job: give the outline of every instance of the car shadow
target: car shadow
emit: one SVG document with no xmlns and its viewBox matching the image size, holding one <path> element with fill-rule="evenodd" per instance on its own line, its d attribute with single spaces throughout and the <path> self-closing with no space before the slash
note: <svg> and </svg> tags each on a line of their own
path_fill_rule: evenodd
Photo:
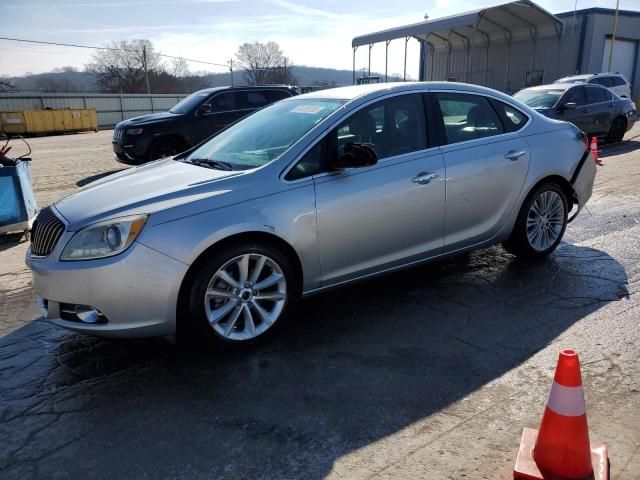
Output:
<svg viewBox="0 0 640 480">
<path fill-rule="evenodd" d="M 107 176 L 108 176 L 122 171 L 126 169 L 117 169 L 119 170 L 115 170 L 98 174 L 83 178 L 83 179 L 77 181 L 76 184 L 78 187 L 82 187 Z"/>
<path fill-rule="evenodd" d="M 599 149 L 598 153 L 600 158 L 605 158 L 613 156 L 623 155 L 631 152 L 640 149 L 640 140 L 630 139 L 618 143 L 606 145 Z"/>
<path fill-rule="evenodd" d="M 549 259 L 536 262 L 521 262 L 497 246 L 304 299 L 287 329 L 266 343 L 248 350 L 220 349 L 183 351 L 168 339 L 109 341 L 68 333 L 40 319 L 0 341 L 2 368 L 0 372 L 0 431 L 6 443 L 0 454 L 0 468 L 10 476 L 23 477 L 34 471 L 43 477 L 138 478 L 287 478 L 322 479 L 330 472 L 336 460 L 428 417 L 521 364 L 578 321 L 608 303 L 627 296 L 627 276 L 622 265 L 603 251 L 564 243 Z"/>
<path fill-rule="evenodd" d="M 24 232 L 18 232 L 16 233 L 12 233 L 0 234 L 0 252 L 11 248 L 15 246 L 24 241 L 27 241 L 27 237 L 26 237 Z"/>
</svg>

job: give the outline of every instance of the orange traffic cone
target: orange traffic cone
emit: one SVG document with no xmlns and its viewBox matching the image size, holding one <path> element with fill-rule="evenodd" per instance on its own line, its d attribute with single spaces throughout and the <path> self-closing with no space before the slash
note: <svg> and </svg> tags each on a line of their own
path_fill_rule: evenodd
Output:
<svg viewBox="0 0 640 480">
<path fill-rule="evenodd" d="M 602 444 L 590 444 L 588 430 L 586 412 L 578 355 L 574 350 L 563 350 L 560 354 L 552 386 L 539 431 L 525 428 L 514 470 L 514 479 L 538 480 L 551 479 L 608 479 L 608 456 L 607 447 Z"/>
<path fill-rule="evenodd" d="M 603 166 L 603 162 L 599 160 L 598 155 L 597 137 L 593 136 L 591 140 L 590 149 L 593 155 L 595 163 L 601 166 Z"/>
</svg>

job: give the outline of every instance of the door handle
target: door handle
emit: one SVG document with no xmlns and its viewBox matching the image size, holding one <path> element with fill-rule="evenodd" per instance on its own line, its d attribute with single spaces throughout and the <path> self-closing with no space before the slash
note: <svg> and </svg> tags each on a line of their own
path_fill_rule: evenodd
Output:
<svg viewBox="0 0 640 480">
<path fill-rule="evenodd" d="M 423 185 L 430 183 L 430 181 L 439 177 L 440 176 L 436 173 L 420 172 L 416 177 L 412 178 L 412 182 L 415 183 Z"/>
<path fill-rule="evenodd" d="M 505 154 L 504 158 L 509 160 L 511 161 L 515 161 L 517 160 L 527 152 L 523 151 L 518 151 L 512 150 Z"/>
</svg>

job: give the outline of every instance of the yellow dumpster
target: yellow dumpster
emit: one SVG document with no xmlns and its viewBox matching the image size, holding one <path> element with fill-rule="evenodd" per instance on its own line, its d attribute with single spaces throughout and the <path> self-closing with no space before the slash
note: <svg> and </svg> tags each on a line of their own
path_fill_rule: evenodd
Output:
<svg viewBox="0 0 640 480">
<path fill-rule="evenodd" d="M 0 112 L 0 127 L 6 134 L 36 134 L 59 133 L 86 131 L 92 130 L 97 131 L 97 118 L 95 109 L 45 109 L 43 110 L 28 110 L 12 112 Z"/>
</svg>

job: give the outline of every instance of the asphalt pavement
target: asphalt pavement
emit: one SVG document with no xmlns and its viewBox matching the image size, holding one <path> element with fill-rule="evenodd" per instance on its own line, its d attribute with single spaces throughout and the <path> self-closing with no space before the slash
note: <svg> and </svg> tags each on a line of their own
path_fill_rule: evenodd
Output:
<svg viewBox="0 0 640 480">
<path fill-rule="evenodd" d="M 640 277 L 640 142 L 632 140 L 603 150 L 605 166 L 599 169 L 596 190 L 588 207 L 568 229 L 564 242 L 546 261 L 520 261 L 497 246 L 311 297 L 301 304 L 290 327 L 268 343 L 248 350 L 182 350 L 170 339 L 108 341 L 67 332 L 39 318 L 0 339 L 0 478 L 70 478 L 309 479 L 336 478 L 457 479 L 510 478 L 522 427 L 538 427 L 559 350 L 572 346 L 580 353 L 592 439 L 609 444 L 614 479 L 640 479 L 640 345 L 638 281 Z"/>
</svg>

